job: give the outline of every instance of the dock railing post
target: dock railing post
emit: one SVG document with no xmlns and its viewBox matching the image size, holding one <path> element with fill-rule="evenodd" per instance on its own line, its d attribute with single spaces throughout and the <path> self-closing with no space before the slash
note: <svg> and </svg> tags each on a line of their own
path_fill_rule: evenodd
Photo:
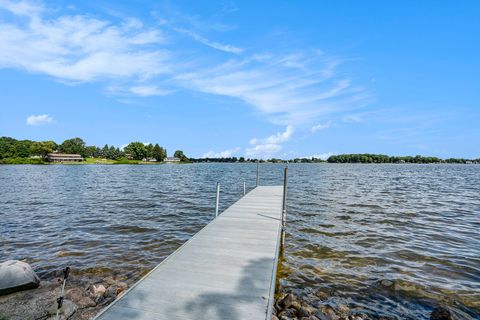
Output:
<svg viewBox="0 0 480 320">
<path fill-rule="evenodd" d="M 243 184 L 243 194 L 245 197 L 246 193 L 246 182 L 244 179 Z"/>
<path fill-rule="evenodd" d="M 217 182 L 216 189 L 216 202 L 215 213 L 215 217 L 217 217 L 219 212 L 219 205 L 220 189 L 220 184 L 221 183 Z"/>
<path fill-rule="evenodd" d="M 260 186 L 259 185 L 259 160 L 256 161 L 257 166 L 256 171 L 256 187 Z"/>
<path fill-rule="evenodd" d="M 288 161 L 284 169 L 284 176 L 283 191 L 282 212 L 282 231 L 281 240 L 282 252 L 285 240 L 286 217 L 287 196 L 288 180 Z"/>
</svg>

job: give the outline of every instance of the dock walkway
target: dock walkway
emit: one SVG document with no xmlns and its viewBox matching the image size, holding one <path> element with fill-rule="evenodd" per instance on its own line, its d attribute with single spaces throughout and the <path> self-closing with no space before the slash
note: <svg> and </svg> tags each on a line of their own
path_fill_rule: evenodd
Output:
<svg viewBox="0 0 480 320">
<path fill-rule="evenodd" d="M 271 319 L 271 309 L 273 304 L 277 264 L 280 248 L 282 221 L 282 186 L 258 186 L 226 210 L 161 263 L 94 319 L 99 320 L 119 320 L 130 319 L 153 320 L 265 320 Z"/>
</svg>

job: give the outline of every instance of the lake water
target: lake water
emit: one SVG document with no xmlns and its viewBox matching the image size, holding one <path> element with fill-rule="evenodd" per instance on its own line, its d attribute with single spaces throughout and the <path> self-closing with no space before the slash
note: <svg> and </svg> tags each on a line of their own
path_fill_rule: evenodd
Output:
<svg viewBox="0 0 480 320">
<path fill-rule="evenodd" d="M 330 296 L 329 303 L 347 303 L 350 307 L 404 319 L 426 319 L 437 300 L 446 303 L 476 319 L 480 315 L 480 165 L 401 165 L 291 164 L 289 172 L 288 217 L 285 256 L 280 272 L 282 287 L 307 297 L 322 292 Z M 255 182 L 255 164 L 194 164 L 190 165 L 86 165 L 0 166 L 0 261 L 11 259 L 26 259 L 43 278 L 52 277 L 68 264 L 76 277 L 102 277 L 117 273 L 136 280 L 152 268 L 213 219 L 215 202 L 215 182 L 222 183 L 221 211 L 235 202 L 243 193 L 243 179 L 251 189 Z M 261 164 L 261 185 L 282 184 L 283 165 Z"/>
</svg>

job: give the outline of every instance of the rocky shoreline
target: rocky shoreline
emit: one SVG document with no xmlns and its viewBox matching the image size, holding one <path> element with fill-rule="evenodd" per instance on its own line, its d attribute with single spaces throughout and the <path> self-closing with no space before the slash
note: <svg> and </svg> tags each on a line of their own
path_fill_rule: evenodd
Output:
<svg viewBox="0 0 480 320">
<path fill-rule="evenodd" d="M 373 315 L 367 312 L 359 311 L 358 308 L 353 309 L 345 304 L 341 304 L 333 306 L 327 302 L 329 297 L 320 293 L 317 298 L 308 300 L 297 296 L 293 293 L 282 292 L 277 296 L 273 310 L 273 315 L 272 320 L 399 320 L 403 317 L 389 317 Z M 430 320 L 466 320 L 467 318 L 462 317 L 446 306 L 438 306 L 431 311 Z"/>
<path fill-rule="evenodd" d="M 76 279 L 73 275 L 66 284 L 65 289 L 65 299 L 60 310 L 60 319 L 65 320 L 87 320 L 91 319 L 110 303 L 123 294 L 132 283 L 123 277 L 89 278 Z M 0 320 L 45 320 L 54 319 L 57 311 L 57 299 L 60 295 L 61 290 L 62 278 L 56 278 L 48 281 L 40 281 L 39 288 L 20 291 L 0 296 Z"/>
<path fill-rule="evenodd" d="M 90 320 L 104 308 L 124 293 L 132 283 L 128 284 L 123 277 L 108 277 L 103 279 L 75 280 L 66 285 L 64 304 L 60 313 L 60 320 Z M 281 293 L 277 296 L 274 306 L 272 320 L 397 320 L 402 319 L 397 317 L 386 317 L 373 315 L 353 309 L 343 304 L 333 306 L 327 303 L 328 296 L 319 297 L 314 301 L 301 298 L 292 293 Z M 38 288 L 18 292 L 0 296 L 0 320 L 54 320 L 57 309 L 56 300 L 60 294 L 61 278 L 57 278 L 49 281 L 41 281 Z M 451 310 L 445 307 L 439 307 L 434 309 L 430 317 L 431 320 L 461 320 Z"/>
<path fill-rule="evenodd" d="M 63 278 L 55 278 L 48 281 L 41 281 L 28 264 L 20 261 L 8 261 L 0 265 L 0 295 L 0 316 L 0 320 L 45 320 L 56 319 L 57 307 L 57 298 L 60 297 Z M 90 320 L 118 297 L 125 293 L 135 280 L 124 275 L 110 276 L 103 278 L 85 277 L 79 278 L 74 275 L 66 282 L 63 305 L 59 312 L 61 320 Z M 321 292 L 307 296 L 299 296 L 291 292 L 287 292 L 279 285 L 274 305 L 272 320 L 399 320 L 403 317 L 392 316 L 392 317 L 379 316 L 357 306 L 353 307 L 343 304 L 333 304 L 329 302 L 331 297 Z M 438 306 L 431 311 L 430 320 L 466 320 L 471 318 L 461 316 L 456 311 L 444 306 Z"/>
</svg>

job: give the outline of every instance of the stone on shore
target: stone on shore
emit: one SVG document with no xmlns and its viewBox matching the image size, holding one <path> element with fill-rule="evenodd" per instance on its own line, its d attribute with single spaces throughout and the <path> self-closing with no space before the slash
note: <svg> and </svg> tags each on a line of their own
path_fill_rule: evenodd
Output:
<svg viewBox="0 0 480 320">
<path fill-rule="evenodd" d="M 92 285 L 90 288 L 91 293 L 95 296 L 100 297 L 98 296 L 103 296 L 105 294 L 106 290 L 105 286 L 101 284 L 97 285 Z"/>
<path fill-rule="evenodd" d="M 69 300 L 64 300 L 62 306 L 59 311 L 59 317 L 61 320 L 68 319 L 77 311 L 78 307 L 75 303 Z M 49 319 L 53 320 L 56 319 L 56 315 L 58 306 L 59 305 L 55 302 L 51 307 L 49 310 L 49 315 L 52 315 Z"/>
<path fill-rule="evenodd" d="M 288 294 L 281 300 L 280 300 L 279 304 L 281 308 L 285 309 L 289 308 L 292 304 L 293 300 L 293 296 L 292 294 Z"/>
<path fill-rule="evenodd" d="M 76 287 L 66 291 L 65 296 L 65 298 L 72 301 L 76 303 L 85 297 L 84 290 L 81 289 L 77 287 Z"/>
<path fill-rule="evenodd" d="M 8 294 L 24 290 L 36 288 L 40 285 L 40 280 L 33 270 L 30 265 L 24 262 L 15 260 L 10 260 L 0 264 L 0 295 Z"/>
</svg>

